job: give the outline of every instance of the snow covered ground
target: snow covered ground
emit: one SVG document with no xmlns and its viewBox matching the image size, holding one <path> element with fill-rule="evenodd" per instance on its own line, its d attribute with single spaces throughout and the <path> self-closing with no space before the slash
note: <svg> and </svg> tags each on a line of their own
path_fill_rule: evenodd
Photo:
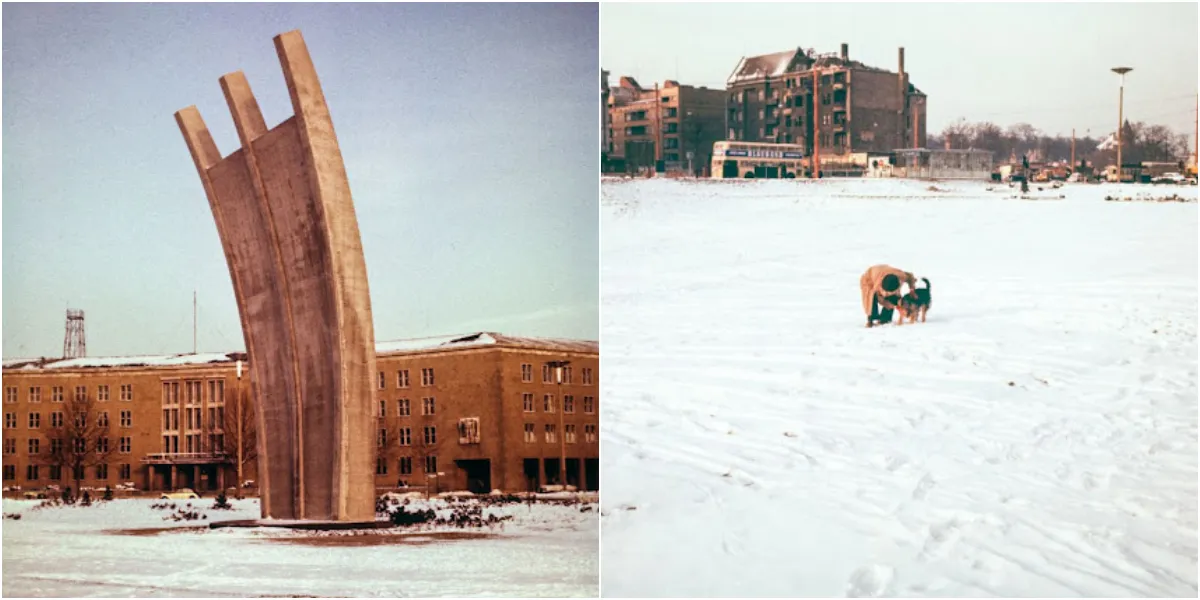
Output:
<svg viewBox="0 0 1200 600">
<path fill-rule="evenodd" d="M 1031 192 L 1035 200 L 1017 199 L 1014 189 L 973 183 L 866 180 L 716 182 L 606 180 L 602 185 L 602 318 L 605 400 L 603 420 L 602 575 L 604 595 L 990 596 L 1197 596 L 1197 204 L 1104 202 L 1104 195 L 1196 194 L 1196 187 L 1077 185 Z M 861 272 L 881 262 L 930 277 L 934 297 L 927 323 L 866 329 L 857 282 Z"/>
<path fill-rule="evenodd" d="M 232 500 L 235 511 L 213 511 L 211 498 L 193 502 L 208 518 L 202 521 L 163 521 L 168 512 L 150 509 L 155 500 L 125 499 L 85 508 L 69 507 L 34 510 L 37 501 L 3 500 L 4 513 L 21 513 L 21 520 L 3 520 L 3 596 L 148 597 L 310 596 L 323 597 L 492 596 L 596 596 L 599 592 L 597 511 L 581 512 L 581 506 L 543 505 L 510 505 L 485 509 L 500 516 L 513 515 L 501 530 L 467 529 L 465 535 L 423 532 L 403 537 L 376 538 L 380 543 L 351 543 L 346 531 L 333 534 L 274 529 L 202 529 L 211 520 L 258 518 L 258 500 Z M 120 532 L 127 529 L 143 529 L 143 536 Z M 165 527 L 177 530 L 161 532 L 144 530 Z"/>
</svg>

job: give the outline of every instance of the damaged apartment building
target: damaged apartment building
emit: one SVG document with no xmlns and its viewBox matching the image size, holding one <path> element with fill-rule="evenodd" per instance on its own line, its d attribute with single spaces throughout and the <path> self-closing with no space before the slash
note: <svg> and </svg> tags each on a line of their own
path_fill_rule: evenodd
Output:
<svg viewBox="0 0 1200 600">
<path fill-rule="evenodd" d="M 601 83 L 607 102 L 607 129 L 604 133 L 603 171 L 633 173 L 651 169 L 658 172 L 687 172 L 701 175 L 709 166 L 714 142 L 724 138 L 725 91 L 685 85 L 669 80 L 662 85 L 644 88 L 633 77 L 623 76 L 616 87 L 609 87 L 606 81 Z"/>
<path fill-rule="evenodd" d="M 899 48 L 897 73 L 850 60 L 848 44 L 842 44 L 840 53 L 817 54 L 812 50 L 798 49 L 758 56 L 742 58 L 727 81 L 726 127 L 727 139 L 754 142 L 802 144 L 809 155 L 819 150 L 821 163 L 835 162 L 851 154 L 884 153 L 903 148 L 924 147 L 926 139 L 926 96 L 910 83 L 904 60 L 904 48 Z"/>
</svg>

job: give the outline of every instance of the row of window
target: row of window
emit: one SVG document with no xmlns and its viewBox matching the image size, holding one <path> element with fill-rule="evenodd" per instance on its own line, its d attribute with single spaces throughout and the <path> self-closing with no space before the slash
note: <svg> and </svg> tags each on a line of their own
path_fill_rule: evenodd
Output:
<svg viewBox="0 0 1200 600">
<path fill-rule="evenodd" d="M 50 428 L 64 427 L 64 413 L 60 411 L 50 412 Z M 41 412 L 30 412 L 28 416 L 28 429 L 39 429 L 41 425 Z M 120 413 L 120 427 L 132 427 L 132 411 L 123 409 Z M 14 429 L 18 427 L 17 413 L 5 413 L 5 429 Z M 101 411 L 97 418 L 97 426 L 103 428 L 110 426 L 109 411 Z M 75 414 L 75 427 L 81 429 L 85 427 L 88 414 L 84 411 Z"/>
<path fill-rule="evenodd" d="M 557 383 L 555 368 L 547 363 L 542 366 L 542 383 Z M 533 382 L 533 365 L 527 363 L 521 365 L 521 382 Z M 594 385 L 593 369 L 589 367 L 584 367 L 581 369 L 582 385 Z M 562 384 L 573 384 L 573 371 L 571 366 L 564 366 L 562 369 Z"/>
<path fill-rule="evenodd" d="M 408 446 L 412 445 L 412 428 L 405 427 L 397 430 L 396 446 Z M 435 426 L 425 426 L 423 429 L 423 443 L 427 446 L 431 446 L 437 444 L 437 434 Z M 379 428 L 377 434 L 377 445 L 382 448 L 387 447 L 389 438 L 388 429 L 384 428 Z"/>
<path fill-rule="evenodd" d="M 543 412 L 548 413 L 556 413 L 554 394 L 544 394 L 542 404 Z M 532 393 L 523 393 L 523 411 L 529 413 L 535 412 L 535 395 Z M 575 412 L 575 397 L 572 395 L 564 395 L 562 399 L 562 408 L 564 413 L 570 414 Z M 588 414 L 595 414 L 595 398 L 592 396 L 585 396 L 582 398 L 583 408 L 583 413 Z"/>
<path fill-rule="evenodd" d="M 33 456 L 41 454 L 42 440 L 38 438 L 28 439 L 28 454 Z M 132 437 L 120 437 L 118 449 L 121 454 L 129 454 L 132 450 Z M 97 452 L 103 454 L 109 452 L 110 445 L 108 437 L 98 437 L 95 442 Z M 17 454 L 17 439 L 10 438 L 4 440 L 4 454 L 13 455 Z M 48 451 L 51 456 L 58 455 L 62 449 L 63 439 L 50 439 Z M 74 443 L 76 453 L 87 453 L 87 444 L 84 438 L 75 438 Z"/>
<path fill-rule="evenodd" d="M 584 441 L 587 443 L 594 443 L 598 440 L 597 433 L 597 425 L 593 424 L 584 424 Z M 532 423 L 524 423 L 524 441 L 527 443 L 537 443 L 536 425 Z M 557 443 L 557 426 L 552 424 L 546 424 L 544 427 L 544 439 L 545 443 Z M 577 439 L 576 433 L 577 429 L 575 424 L 564 424 L 564 436 L 565 442 L 569 444 L 576 443 Z"/>
<path fill-rule="evenodd" d="M 421 368 L 421 387 L 431 387 L 435 385 L 434 368 Z M 397 370 L 397 388 L 405 389 L 410 387 L 409 369 Z M 378 385 L 379 389 L 386 389 L 386 373 L 382 371 L 378 372 Z"/>
<path fill-rule="evenodd" d="M 399 475 L 411 475 L 413 472 L 413 457 L 401 457 L 398 462 Z M 437 472 L 437 456 L 431 455 L 424 457 L 424 473 L 431 474 Z M 385 458 L 379 456 L 376 463 L 376 475 L 388 475 L 388 465 Z"/>
<path fill-rule="evenodd" d="M 162 381 L 162 402 L 163 406 L 179 405 L 182 399 L 184 404 L 195 406 L 202 404 L 206 398 L 209 405 L 220 405 L 225 403 L 225 381 L 221 379 L 210 379 L 206 380 Z M 205 396 L 205 387 L 207 387 L 207 396 Z"/>
<path fill-rule="evenodd" d="M 210 433 L 206 436 L 198 433 L 190 433 L 182 436 L 183 440 L 183 452 L 187 453 L 218 452 L 227 451 L 224 433 Z M 180 433 L 170 433 L 162 435 L 162 453 L 177 454 L 181 452 Z M 208 442 L 207 447 L 202 443 L 206 440 Z"/>
<path fill-rule="evenodd" d="M 40 403 L 42 399 L 42 388 L 38 386 L 28 387 L 27 400 L 31 403 Z M 5 403 L 17 403 L 19 399 L 19 388 L 14 386 L 6 386 L 5 391 Z M 95 399 L 102 402 L 110 400 L 110 385 L 97 385 Z M 120 401 L 133 401 L 133 384 L 121 384 L 120 389 Z M 63 386 L 51 386 L 51 402 L 63 402 L 65 397 L 65 390 Z M 82 402 L 88 398 L 88 386 L 75 386 L 74 391 L 74 400 Z"/>
<path fill-rule="evenodd" d="M 403 417 L 411 416 L 411 408 L 410 399 L 403 398 L 396 401 L 396 415 Z M 436 399 L 433 397 L 422 398 L 422 415 L 431 416 L 436 414 Z M 382 418 L 388 416 L 387 404 L 388 400 L 379 400 L 377 416 Z"/>
<path fill-rule="evenodd" d="M 183 409 L 184 420 L 183 424 L 186 431 L 197 431 L 203 429 L 203 409 L 198 407 Z M 180 431 L 180 408 L 165 408 L 161 410 L 163 415 L 162 428 L 163 432 Z M 225 406 L 208 406 L 208 430 L 222 430 L 225 419 Z"/>
<path fill-rule="evenodd" d="M 94 480 L 104 481 L 109 479 L 109 465 L 105 464 L 94 465 Z M 132 465 L 127 463 L 118 465 L 118 480 L 125 481 L 131 479 L 132 471 Z M 48 477 L 50 481 L 62 481 L 62 467 L 58 465 L 47 465 Z M 41 465 L 26 465 L 26 480 L 35 481 L 40 479 Z M 3 480 L 8 481 L 16 480 L 16 465 L 3 465 Z M 73 479 L 84 480 L 86 475 L 84 467 L 76 467 Z"/>
</svg>

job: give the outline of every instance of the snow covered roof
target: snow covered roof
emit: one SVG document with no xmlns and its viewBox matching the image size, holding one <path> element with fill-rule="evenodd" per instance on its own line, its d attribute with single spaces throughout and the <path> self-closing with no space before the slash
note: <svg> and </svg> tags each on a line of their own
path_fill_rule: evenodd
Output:
<svg viewBox="0 0 1200 600">
<path fill-rule="evenodd" d="M 548 338 L 513 336 L 490 332 L 481 332 L 472 334 L 453 336 L 441 336 L 381 342 L 377 342 L 376 347 L 377 354 L 394 354 L 416 352 L 436 351 L 488 346 L 498 346 L 555 351 L 599 352 L 598 342 L 557 338 Z"/>
<path fill-rule="evenodd" d="M 512 336 L 489 332 L 479 332 L 471 334 L 442 336 L 376 342 L 376 354 L 396 354 L 451 350 L 491 346 L 556 351 L 599 353 L 599 342 L 581 340 Z M 244 352 L 213 353 L 111 357 L 91 357 L 67 359 L 43 358 L 3 359 L 3 368 L 24 370 L 79 369 L 113 367 L 164 367 L 226 363 L 248 359 Z"/>
<path fill-rule="evenodd" d="M 800 51 L 796 49 L 750 57 L 743 57 L 727 82 L 731 84 L 758 79 L 765 77 L 775 77 L 780 76 L 787 72 L 788 67 Z"/>
</svg>

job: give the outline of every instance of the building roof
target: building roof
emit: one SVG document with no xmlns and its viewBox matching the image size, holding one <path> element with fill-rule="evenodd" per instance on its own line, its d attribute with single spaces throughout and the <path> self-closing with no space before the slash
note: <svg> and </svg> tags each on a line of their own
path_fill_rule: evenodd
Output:
<svg viewBox="0 0 1200 600">
<path fill-rule="evenodd" d="M 785 51 L 762 55 L 742 58 L 726 83 L 731 84 L 759 79 L 766 77 L 773 77 L 780 76 L 787 72 L 794 58 L 800 53 L 799 48 Z"/>
<path fill-rule="evenodd" d="M 376 342 L 377 355 L 393 355 L 453 350 L 483 347 L 498 347 L 564 352 L 599 353 L 599 342 L 570 339 L 512 336 L 490 332 L 480 332 L 471 334 L 429 337 Z M 231 363 L 238 360 L 248 360 L 245 352 L 211 353 L 112 357 L 4 359 L 3 370 L 50 370 L 130 367 L 169 367 Z"/>
</svg>

